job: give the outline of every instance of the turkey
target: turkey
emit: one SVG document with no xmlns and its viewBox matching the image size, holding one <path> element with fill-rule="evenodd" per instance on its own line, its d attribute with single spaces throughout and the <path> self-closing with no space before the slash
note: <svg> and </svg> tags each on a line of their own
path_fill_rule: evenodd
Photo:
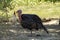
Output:
<svg viewBox="0 0 60 40">
<path fill-rule="evenodd" d="M 31 36 L 32 34 L 32 30 L 35 29 L 35 30 L 44 29 L 44 32 L 45 30 L 48 34 L 49 33 L 47 29 L 43 26 L 42 21 L 37 15 L 33 14 L 22 14 L 22 10 L 17 10 L 16 14 L 17 13 L 18 14 L 18 18 L 20 23 L 24 29 L 28 29 L 31 30 Z"/>
</svg>

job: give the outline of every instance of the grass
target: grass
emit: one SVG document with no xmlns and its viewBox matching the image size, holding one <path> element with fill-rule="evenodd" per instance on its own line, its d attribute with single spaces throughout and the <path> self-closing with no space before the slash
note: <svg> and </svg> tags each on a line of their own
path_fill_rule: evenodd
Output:
<svg viewBox="0 0 60 40">
<path fill-rule="evenodd" d="M 22 9 L 24 14 L 28 14 L 26 13 L 31 14 L 35 14 L 42 18 L 46 18 L 53 17 L 59 17 L 60 15 L 60 3 L 54 3 L 56 4 L 48 3 L 44 2 L 46 3 L 40 3 L 39 5 L 31 6 L 33 7 L 29 6 L 21 6 L 18 8 Z"/>
<path fill-rule="evenodd" d="M 35 14 L 42 18 L 48 18 L 55 17 L 59 17 L 60 15 L 60 2 L 57 2 L 54 4 L 50 2 L 44 2 L 42 3 L 42 2 L 37 5 L 29 5 L 27 6 L 23 5 L 25 6 L 16 5 L 14 9 L 9 11 L 8 15 L 11 16 L 12 16 L 13 12 L 19 9 L 22 9 L 23 10 L 23 14 Z"/>
</svg>

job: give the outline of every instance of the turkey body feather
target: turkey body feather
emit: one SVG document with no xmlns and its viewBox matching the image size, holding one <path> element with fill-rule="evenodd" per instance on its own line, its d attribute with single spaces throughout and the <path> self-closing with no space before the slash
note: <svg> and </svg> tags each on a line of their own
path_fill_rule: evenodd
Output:
<svg viewBox="0 0 60 40">
<path fill-rule="evenodd" d="M 30 30 L 35 29 L 35 30 L 42 29 L 43 29 L 48 33 L 47 29 L 45 29 L 47 28 L 43 26 L 41 18 L 40 19 L 37 15 L 33 14 L 22 14 L 21 17 L 22 19 L 21 24 L 23 28 L 26 28 Z"/>
</svg>

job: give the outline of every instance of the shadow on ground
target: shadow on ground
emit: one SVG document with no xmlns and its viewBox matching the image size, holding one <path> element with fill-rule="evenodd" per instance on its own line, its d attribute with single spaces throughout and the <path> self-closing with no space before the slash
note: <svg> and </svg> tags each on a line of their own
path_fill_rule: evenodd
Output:
<svg viewBox="0 0 60 40">
<path fill-rule="evenodd" d="M 42 29 L 41 33 L 39 30 L 39 34 L 42 36 L 36 36 L 36 32 L 34 30 L 33 32 L 33 36 L 32 37 L 28 37 L 29 34 L 30 36 L 30 31 L 28 30 L 26 30 L 21 27 L 20 26 L 20 25 L 13 26 L 9 24 L 0 24 L 0 40 L 60 40 L 59 36 L 60 38 L 60 25 L 43 25 L 48 29 L 49 33 L 50 34 L 45 33 Z"/>
</svg>

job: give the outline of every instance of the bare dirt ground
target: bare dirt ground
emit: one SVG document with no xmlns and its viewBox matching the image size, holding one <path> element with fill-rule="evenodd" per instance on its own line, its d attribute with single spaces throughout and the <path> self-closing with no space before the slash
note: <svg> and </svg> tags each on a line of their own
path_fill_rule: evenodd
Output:
<svg viewBox="0 0 60 40">
<path fill-rule="evenodd" d="M 33 31 L 33 36 L 32 37 L 28 36 L 31 35 L 29 30 L 26 30 L 20 27 L 20 25 L 15 25 L 15 26 L 8 24 L 0 24 L 0 40 L 60 40 L 60 25 L 47 25 L 49 24 L 45 25 L 44 26 L 48 29 L 49 33 L 48 35 L 45 31 L 41 30 L 41 32 L 39 29 L 39 34 L 42 36 L 36 36 L 36 31 Z"/>
</svg>

